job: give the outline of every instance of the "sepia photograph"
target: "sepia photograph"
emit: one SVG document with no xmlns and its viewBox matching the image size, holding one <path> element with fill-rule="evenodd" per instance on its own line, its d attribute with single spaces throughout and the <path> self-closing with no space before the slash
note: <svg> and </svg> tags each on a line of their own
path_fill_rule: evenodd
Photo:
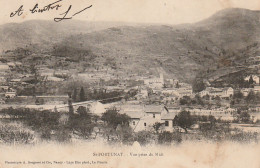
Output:
<svg viewBox="0 0 260 168">
<path fill-rule="evenodd" d="M 105 0 L 0 0 L 1 9 L 0 14 L 0 168 L 142 168 L 146 167 L 155 168 L 159 167 L 172 168 L 260 168 L 260 83 L 260 0 Z"/>
</svg>

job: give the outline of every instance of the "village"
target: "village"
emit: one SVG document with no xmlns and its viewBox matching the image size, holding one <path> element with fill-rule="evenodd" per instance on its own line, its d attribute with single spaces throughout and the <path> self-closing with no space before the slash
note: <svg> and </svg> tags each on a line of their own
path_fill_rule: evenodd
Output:
<svg viewBox="0 0 260 168">
<path fill-rule="evenodd" d="M 86 72 L 78 72 L 75 70 L 55 70 L 49 69 L 44 66 L 34 67 L 28 67 L 33 72 L 23 73 L 11 73 L 23 68 L 23 64 L 19 62 L 0 63 L 1 85 L 1 109 L 10 108 L 23 108 L 34 109 L 42 111 L 47 110 L 58 113 L 59 112 L 68 113 L 70 105 L 67 103 L 72 101 L 72 105 L 75 110 L 82 106 L 90 110 L 91 113 L 101 117 L 103 113 L 110 109 L 114 109 L 121 114 L 125 114 L 131 118 L 129 124 L 135 132 L 146 130 L 144 131 L 150 131 L 154 129 L 154 124 L 161 123 L 164 130 L 172 132 L 177 128 L 174 120 L 179 113 L 183 111 L 188 111 L 191 115 L 198 116 L 212 116 L 217 119 L 222 121 L 233 122 L 238 120 L 241 109 L 248 114 L 250 123 L 257 123 L 260 119 L 260 107 L 259 100 L 248 105 L 246 109 L 241 107 L 235 103 L 238 97 L 245 98 L 256 97 L 260 95 L 259 76 L 254 74 L 245 76 L 244 81 L 250 83 L 250 87 L 246 88 L 235 89 L 231 87 L 214 88 L 207 82 L 202 91 L 194 93 L 192 84 L 185 83 L 175 79 L 165 78 L 163 73 L 158 71 L 158 75 L 150 75 L 142 76 L 137 74 L 133 74 L 126 77 L 122 74 L 117 74 L 114 69 L 93 70 Z M 58 86 L 61 86 L 68 81 L 81 82 L 81 88 L 75 88 L 68 92 L 60 91 Z M 84 82 L 88 82 L 88 92 L 85 91 Z M 99 93 L 101 97 L 93 97 Z M 45 86 L 48 85 L 47 92 Z M 102 98 L 102 94 L 107 96 Z M 79 99 L 78 93 L 81 94 Z"/>
</svg>

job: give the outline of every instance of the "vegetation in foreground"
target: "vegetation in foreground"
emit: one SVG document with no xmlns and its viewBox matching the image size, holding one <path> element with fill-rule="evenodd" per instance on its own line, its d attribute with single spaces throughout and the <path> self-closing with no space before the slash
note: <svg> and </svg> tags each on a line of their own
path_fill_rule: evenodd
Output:
<svg viewBox="0 0 260 168">
<path fill-rule="evenodd" d="M 136 141 L 143 146 L 151 144 L 158 144 L 162 145 L 177 144 L 187 140 L 194 140 L 199 141 L 203 140 L 208 141 L 224 141 L 253 142 L 258 142 L 258 133 L 254 132 L 245 132 L 242 130 L 236 128 L 232 128 L 230 123 L 215 119 L 213 116 L 192 116 L 189 112 L 185 111 L 179 113 L 174 120 L 175 126 L 173 127 L 171 132 L 165 131 L 163 123 L 155 123 L 150 130 L 144 131 L 134 132 L 129 125 L 130 118 L 127 115 L 118 113 L 116 109 L 109 109 L 100 117 L 91 114 L 87 108 L 81 106 L 73 113 L 56 113 L 48 111 L 40 111 L 29 109 L 4 109 L 0 111 L 2 118 L 0 122 L 0 143 L 7 144 L 33 144 L 45 141 L 54 141 L 62 143 L 67 143 L 77 139 L 89 141 L 97 139 L 101 139 L 105 141 L 109 144 L 120 144 L 131 145 Z"/>
</svg>

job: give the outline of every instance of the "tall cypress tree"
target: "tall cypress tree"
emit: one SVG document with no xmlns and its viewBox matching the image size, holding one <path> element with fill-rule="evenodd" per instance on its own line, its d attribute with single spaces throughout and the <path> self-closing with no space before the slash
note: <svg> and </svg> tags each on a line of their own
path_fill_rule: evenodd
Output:
<svg viewBox="0 0 260 168">
<path fill-rule="evenodd" d="M 81 87 L 79 97 L 80 97 L 80 101 L 85 101 L 85 92 L 83 87 Z"/>
<path fill-rule="evenodd" d="M 71 117 L 74 113 L 74 111 L 72 103 L 72 99 L 70 97 L 68 101 L 69 113 Z"/>
<path fill-rule="evenodd" d="M 72 100 L 75 102 L 77 99 L 77 88 L 74 88 L 73 95 L 72 96 Z"/>
<path fill-rule="evenodd" d="M 249 83 L 251 86 L 254 82 L 252 75 L 251 75 L 249 79 Z"/>
</svg>

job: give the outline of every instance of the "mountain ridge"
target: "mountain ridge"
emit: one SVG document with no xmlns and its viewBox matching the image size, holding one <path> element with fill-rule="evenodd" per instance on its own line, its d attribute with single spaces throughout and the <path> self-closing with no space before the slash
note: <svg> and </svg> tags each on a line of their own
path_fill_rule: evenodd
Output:
<svg viewBox="0 0 260 168">
<path fill-rule="evenodd" d="M 68 47 L 71 55 L 84 52 L 89 52 L 95 55 L 95 66 L 103 66 L 103 63 L 108 59 L 112 60 L 117 69 L 126 73 L 135 73 L 144 74 L 147 70 L 156 74 L 156 68 L 160 67 L 164 69 L 166 74 L 187 82 L 191 82 L 195 77 L 200 76 L 210 79 L 212 74 L 217 74 L 216 72 L 228 71 L 229 68 L 234 69 L 245 61 L 250 57 L 255 56 L 259 53 L 260 29 L 260 11 L 254 11 L 242 9 L 225 9 L 202 21 L 192 24 L 172 25 L 147 25 L 143 24 L 133 25 L 115 24 L 111 23 L 106 25 L 90 26 L 90 30 L 83 26 L 83 23 L 76 23 L 66 29 L 61 29 L 58 25 L 56 28 L 49 24 L 46 29 L 40 29 L 36 31 L 32 29 L 38 26 L 29 26 L 31 31 L 27 32 L 29 34 L 21 35 L 16 34 L 10 39 L 5 41 L 1 40 L 0 44 L 16 44 L 15 48 L 28 45 L 28 42 L 35 44 L 39 43 L 42 49 L 46 48 L 50 55 L 57 55 L 60 57 L 67 56 L 60 48 Z M 4 39 L 8 39 L 9 33 L 3 33 L 6 35 Z M 0 32 L 3 31 L 3 26 L 0 26 Z M 48 30 L 53 30 L 53 36 Z M 17 37 L 23 39 L 20 42 Z M 72 29 L 79 28 L 75 31 Z M 61 37 L 60 31 L 63 33 Z"/>
</svg>

